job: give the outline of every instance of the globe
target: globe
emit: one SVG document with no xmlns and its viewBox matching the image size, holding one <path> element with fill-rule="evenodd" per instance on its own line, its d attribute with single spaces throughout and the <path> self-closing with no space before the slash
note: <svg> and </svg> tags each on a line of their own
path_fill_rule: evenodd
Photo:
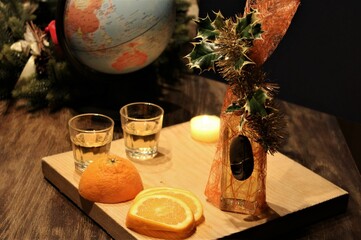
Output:
<svg viewBox="0 0 361 240">
<path fill-rule="evenodd" d="M 151 63 L 159 57 L 166 47 L 171 37 L 175 19 L 175 4 L 174 0 L 64 0 L 62 23 L 64 39 L 67 49 L 76 60 L 93 70 L 103 73 L 110 74 L 121 74 L 130 73 L 143 68 Z"/>
</svg>

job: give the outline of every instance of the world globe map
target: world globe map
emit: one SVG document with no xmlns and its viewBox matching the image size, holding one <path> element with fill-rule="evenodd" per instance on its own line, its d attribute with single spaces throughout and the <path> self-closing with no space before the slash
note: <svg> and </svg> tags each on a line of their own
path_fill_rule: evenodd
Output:
<svg viewBox="0 0 361 240">
<path fill-rule="evenodd" d="M 172 34 L 175 18 L 175 5 L 174 0 L 67 0 L 65 4 L 64 13 L 64 28 L 65 40 L 72 55 L 81 63 L 96 71 L 109 74 L 123 74 L 133 72 L 145 67 L 159 57 L 166 47 Z"/>
</svg>

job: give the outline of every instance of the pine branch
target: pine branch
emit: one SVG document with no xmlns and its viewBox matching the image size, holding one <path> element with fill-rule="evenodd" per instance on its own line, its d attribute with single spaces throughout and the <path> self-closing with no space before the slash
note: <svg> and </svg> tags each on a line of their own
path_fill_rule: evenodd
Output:
<svg viewBox="0 0 361 240">
<path fill-rule="evenodd" d="M 10 45 L 22 38 L 25 30 L 25 23 L 35 17 L 32 14 L 34 7 L 31 5 L 25 8 L 21 1 L 0 1 L 0 99 L 7 99 L 12 97 L 11 92 L 27 60 L 27 56 L 25 56 L 20 53 L 15 52 L 10 49 Z"/>
</svg>

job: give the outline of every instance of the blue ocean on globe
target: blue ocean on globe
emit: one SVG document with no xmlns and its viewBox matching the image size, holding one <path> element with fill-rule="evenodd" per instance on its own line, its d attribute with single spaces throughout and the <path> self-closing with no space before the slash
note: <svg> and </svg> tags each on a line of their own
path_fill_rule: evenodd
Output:
<svg viewBox="0 0 361 240">
<path fill-rule="evenodd" d="M 66 0 L 64 16 L 64 29 L 66 42 L 72 54 L 78 61 L 92 69 L 101 72 L 111 74 L 121 74 L 133 72 L 145 67 L 159 57 L 166 47 L 172 35 L 175 19 L 175 0 Z"/>
</svg>

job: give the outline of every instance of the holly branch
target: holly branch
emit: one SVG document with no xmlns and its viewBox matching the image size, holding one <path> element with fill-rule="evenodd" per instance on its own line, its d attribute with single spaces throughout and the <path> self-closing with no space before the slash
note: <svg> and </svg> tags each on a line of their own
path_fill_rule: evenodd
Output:
<svg viewBox="0 0 361 240">
<path fill-rule="evenodd" d="M 251 9 L 247 14 L 233 18 L 225 19 L 220 12 L 216 13 L 213 21 L 208 15 L 206 18 L 201 18 L 197 21 L 198 27 L 198 32 L 194 44 L 193 50 L 186 56 L 189 61 L 188 66 L 192 69 L 199 69 L 201 72 L 211 70 L 217 72 L 229 83 L 234 95 L 239 98 L 231 104 L 226 110 L 227 113 L 234 113 L 241 116 L 240 125 L 240 132 L 246 135 L 254 141 L 259 142 L 267 152 L 273 153 L 277 151 L 284 139 L 284 129 L 285 123 L 282 115 L 278 109 L 274 101 L 274 97 L 279 87 L 274 83 L 270 83 L 262 69 L 249 56 L 255 41 L 262 40 L 262 26 L 258 16 L 258 10 Z"/>
</svg>

